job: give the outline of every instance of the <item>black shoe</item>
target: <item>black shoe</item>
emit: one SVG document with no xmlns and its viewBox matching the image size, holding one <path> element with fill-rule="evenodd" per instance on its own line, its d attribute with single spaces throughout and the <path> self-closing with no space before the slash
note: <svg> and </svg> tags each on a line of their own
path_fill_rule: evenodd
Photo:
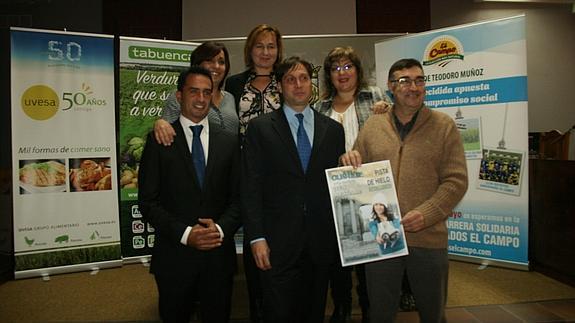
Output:
<svg viewBox="0 0 575 323">
<path fill-rule="evenodd" d="M 260 298 L 256 298 L 258 299 L 253 299 L 253 301 L 250 307 L 250 322 L 253 323 L 262 323 L 264 322 L 263 315 L 263 300 Z"/>
<path fill-rule="evenodd" d="M 370 323 L 370 319 L 369 310 L 362 310 L 362 318 L 361 322 L 364 323 Z"/>
<path fill-rule="evenodd" d="M 409 293 L 403 293 L 401 294 L 400 303 L 400 309 L 403 311 L 414 311 L 416 310 L 416 306 L 415 301 L 413 294 Z"/>
</svg>

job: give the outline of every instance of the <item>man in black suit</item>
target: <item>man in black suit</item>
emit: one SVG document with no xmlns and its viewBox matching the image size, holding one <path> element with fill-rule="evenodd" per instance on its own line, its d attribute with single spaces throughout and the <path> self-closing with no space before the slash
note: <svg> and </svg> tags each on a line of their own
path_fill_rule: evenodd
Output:
<svg viewBox="0 0 575 323">
<path fill-rule="evenodd" d="M 239 146 L 237 137 L 225 132 L 215 124 L 210 123 L 207 118 L 213 85 L 209 72 L 201 67 L 192 67 L 179 76 L 176 96 L 181 105 L 181 117 L 172 124 L 176 133 L 173 144 L 169 146 L 158 144 L 151 133 L 148 137 L 140 164 L 139 181 L 139 203 L 143 216 L 156 228 L 156 239 L 152 254 L 151 271 L 155 276 L 159 294 L 159 309 L 162 320 L 168 322 L 190 322 L 192 300 L 199 300 L 201 322 L 228 322 L 230 313 L 231 291 L 236 258 L 233 237 L 240 224 L 239 207 Z"/>
<path fill-rule="evenodd" d="M 312 93 L 312 65 L 297 57 L 291 57 L 280 64 L 276 72 L 284 102 L 282 108 L 256 118 L 249 123 L 242 153 L 242 204 L 245 216 L 244 229 L 262 279 L 265 322 L 323 322 L 330 266 L 337 260 L 337 244 L 325 169 L 338 166 L 338 157 L 345 149 L 343 129 L 340 124 L 314 111 L 308 103 Z"/>
</svg>

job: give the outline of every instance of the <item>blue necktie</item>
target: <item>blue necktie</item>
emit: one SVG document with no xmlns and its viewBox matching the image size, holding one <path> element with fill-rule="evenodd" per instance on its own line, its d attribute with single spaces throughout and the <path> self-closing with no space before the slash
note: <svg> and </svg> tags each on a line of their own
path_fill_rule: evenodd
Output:
<svg viewBox="0 0 575 323">
<path fill-rule="evenodd" d="M 204 186 L 203 185 L 205 172 L 205 159 L 203 146 L 200 139 L 200 135 L 204 125 L 197 125 L 195 126 L 190 126 L 193 133 L 192 147 L 191 149 L 192 153 L 192 157 L 198 180 L 200 187 Z"/>
<path fill-rule="evenodd" d="M 297 131 L 297 148 L 300 159 L 305 174 L 311 154 L 311 145 L 307 134 L 304 127 L 303 120 L 304 116 L 300 113 L 296 114 L 296 116 L 298 119 L 299 123 Z"/>
</svg>

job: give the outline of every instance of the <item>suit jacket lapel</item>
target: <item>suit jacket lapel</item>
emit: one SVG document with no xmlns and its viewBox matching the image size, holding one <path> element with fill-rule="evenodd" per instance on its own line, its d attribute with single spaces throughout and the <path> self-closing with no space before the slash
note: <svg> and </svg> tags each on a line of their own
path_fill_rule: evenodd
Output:
<svg viewBox="0 0 575 323">
<path fill-rule="evenodd" d="M 198 188 L 200 188 L 198 183 L 198 179 L 196 173 L 193 163 L 191 152 L 189 149 L 184 131 L 180 122 L 177 119 L 172 125 L 176 133 L 173 144 L 177 152 L 181 157 L 181 158 L 185 160 L 185 165 L 186 169 L 192 178 L 193 181 Z"/>
<path fill-rule="evenodd" d="M 214 168 L 215 161 L 219 158 L 219 153 L 222 149 L 219 143 L 221 135 L 226 135 L 222 131 L 217 125 L 213 123 L 208 121 L 209 123 L 209 141 L 207 161 L 205 173 L 204 186 L 206 183 L 208 178 L 210 178 L 212 172 L 215 171 Z"/>
<path fill-rule="evenodd" d="M 325 118 L 321 118 L 319 113 L 313 109 L 314 113 L 314 134 L 312 150 L 308 167 L 309 170 L 311 166 L 319 153 L 319 149 L 324 141 L 328 126 Z"/>
<path fill-rule="evenodd" d="M 286 117 L 283 111 L 283 107 L 272 112 L 271 118 L 273 123 L 274 128 L 283 142 L 289 153 L 297 164 L 300 165 L 299 169 L 303 171 L 297 150 L 296 144 L 293 137 Z"/>
</svg>

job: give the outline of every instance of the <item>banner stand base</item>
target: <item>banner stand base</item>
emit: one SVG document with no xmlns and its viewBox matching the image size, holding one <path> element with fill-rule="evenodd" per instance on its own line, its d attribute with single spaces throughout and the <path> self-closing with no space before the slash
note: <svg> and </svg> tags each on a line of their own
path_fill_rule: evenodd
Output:
<svg viewBox="0 0 575 323">
<path fill-rule="evenodd" d="M 99 271 L 101 269 L 117 267 L 122 267 L 122 260 L 112 260 L 110 261 L 98 262 L 96 268 L 94 263 L 90 263 L 73 265 L 56 267 L 52 267 L 29 270 L 19 271 L 15 272 L 15 279 L 32 278 L 41 276 L 43 281 L 49 281 L 51 275 L 69 273 L 77 272 L 86 271 L 94 272 L 95 268 Z"/>
<path fill-rule="evenodd" d="M 150 267 L 151 255 L 147 255 L 145 256 L 127 257 L 122 259 L 123 264 L 131 264 L 140 263 L 145 267 Z"/>
<path fill-rule="evenodd" d="M 481 270 L 485 269 L 489 266 L 493 266 L 510 269 L 526 271 L 530 271 L 529 264 L 510 262 L 498 260 L 489 260 L 481 258 L 456 255 L 449 254 L 448 256 L 449 260 L 454 260 L 463 262 L 479 264 L 480 265 L 477 269 Z"/>
</svg>

